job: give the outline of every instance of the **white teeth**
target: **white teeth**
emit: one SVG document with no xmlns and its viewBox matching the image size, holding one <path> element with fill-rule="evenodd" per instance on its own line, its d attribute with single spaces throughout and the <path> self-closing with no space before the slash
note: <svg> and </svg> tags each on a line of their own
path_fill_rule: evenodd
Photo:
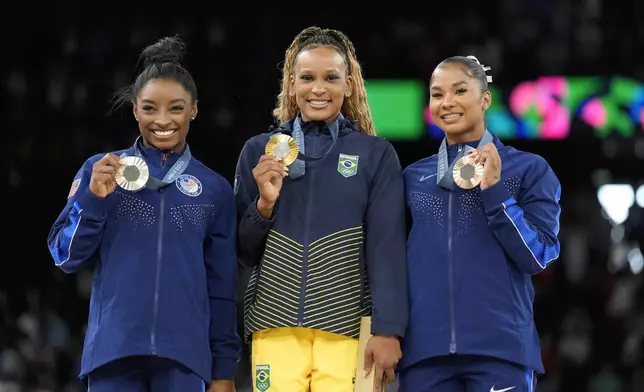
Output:
<svg viewBox="0 0 644 392">
<path fill-rule="evenodd" d="M 169 136 L 173 134 L 177 130 L 154 130 L 153 133 L 158 136 Z"/>
<path fill-rule="evenodd" d="M 457 118 L 461 116 L 460 114 L 450 114 L 443 116 L 444 119 L 448 119 Z"/>
<path fill-rule="evenodd" d="M 328 101 L 312 101 L 314 100 L 310 101 L 312 104 L 317 105 L 323 105 L 328 103 Z"/>
</svg>

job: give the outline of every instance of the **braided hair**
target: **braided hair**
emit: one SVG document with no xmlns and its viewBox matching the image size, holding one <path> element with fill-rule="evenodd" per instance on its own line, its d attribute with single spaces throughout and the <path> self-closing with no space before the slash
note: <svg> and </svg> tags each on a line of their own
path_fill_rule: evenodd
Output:
<svg viewBox="0 0 644 392">
<path fill-rule="evenodd" d="M 360 131 L 368 135 L 376 135 L 370 110 L 367 101 L 367 95 L 360 65 L 357 60 L 355 48 L 353 44 L 344 33 L 331 29 L 322 29 L 318 27 L 310 27 L 305 29 L 297 35 L 287 50 L 282 72 L 281 91 L 278 96 L 277 107 L 273 110 L 273 114 L 278 121 L 285 122 L 295 116 L 298 110 L 295 97 L 291 93 L 292 87 L 290 81 L 294 73 L 296 59 L 301 52 L 321 46 L 331 47 L 338 51 L 345 59 L 348 75 L 352 79 L 353 92 L 350 96 L 345 98 L 341 110 L 344 116 L 357 122 Z"/>
</svg>

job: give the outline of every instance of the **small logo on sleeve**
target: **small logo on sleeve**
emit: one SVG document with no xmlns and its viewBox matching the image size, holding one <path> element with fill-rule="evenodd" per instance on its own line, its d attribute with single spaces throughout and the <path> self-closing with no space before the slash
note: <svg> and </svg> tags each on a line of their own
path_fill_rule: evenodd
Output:
<svg viewBox="0 0 644 392">
<path fill-rule="evenodd" d="M 79 187 L 81 180 L 81 178 L 79 178 L 73 181 L 68 195 L 68 199 L 74 196 L 76 193 Z"/>
</svg>

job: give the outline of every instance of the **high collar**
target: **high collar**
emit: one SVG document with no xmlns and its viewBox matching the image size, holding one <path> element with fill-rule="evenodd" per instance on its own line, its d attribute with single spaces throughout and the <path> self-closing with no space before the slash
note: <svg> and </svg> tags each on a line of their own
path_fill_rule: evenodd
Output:
<svg viewBox="0 0 644 392">
<path fill-rule="evenodd" d="M 317 121 L 306 121 L 302 118 L 301 113 L 298 113 L 296 121 L 299 121 L 302 131 L 306 134 L 312 132 L 317 132 L 325 134 L 330 134 L 332 129 L 339 129 L 340 123 L 344 120 L 344 116 L 340 113 L 333 122 Z"/>
<path fill-rule="evenodd" d="M 337 124 L 340 135 L 352 132 L 360 132 L 356 120 L 348 119 L 343 116 L 338 116 L 334 123 Z M 321 132 L 330 133 L 329 126 L 326 122 L 309 121 L 307 122 L 302 121 L 301 126 L 304 132 L 317 129 Z M 290 134 L 293 130 L 293 124 L 295 120 L 299 115 L 299 112 L 297 115 L 276 127 L 271 127 L 271 131 L 286 133 Z"/>
<path fill-rule="evenodd" d="M 459 151 L 467 145 L 473 148 L 477 148 L 478 145 L 480 141 L 480 138 L 479 140 L 471 141 L 465 143 L 447 144 L 447 147 L 448 151 Z"/>
<path fill-rule="evenodd" d="M 463 143 L 447 144 L 447 152 L 450 160 L 461 152 L 461 150 L 467 146 L 473 148 L 477 148 L 481 140 L 482 139 L 470 141 Z M 492 142 L 498 150 L 499 149 L 504 146 L 498 137 L 492 132 L 488 130 L 492 135 Z"/>
<path fill-rule="evenodd" d="M 458 151 L 466 146 L 472 147 L 473 148 L 477 148 L 482 139 L 477 139 L 479 140 L 475 140 L 462 143 L 447 144 L 447 151 Z M 490 133 L 492 137 L 492 142 L 498 149 L 504 145 L 497 136 L 491 131 L 488 128 L 486 131 Z"/>
<path fill-rule="evenodd" d="M 146 144 L 142 136 L 139 136 L 135 143 L 143 158 L 147 161 L 151 160 L 156 161 L 161 161 L 166 164 L 168 163 L 172 164 L 178 160 L 183 154 L 183 152 L 178 152 L 171 150 L 162 150 L 150 145 Z M 185 147 L 184 150 L 185 153 Z"/>
</svg>

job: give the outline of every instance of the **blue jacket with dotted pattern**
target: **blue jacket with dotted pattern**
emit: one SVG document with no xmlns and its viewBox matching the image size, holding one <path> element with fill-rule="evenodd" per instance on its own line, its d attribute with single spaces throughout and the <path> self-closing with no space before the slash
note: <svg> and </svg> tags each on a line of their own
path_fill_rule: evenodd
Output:
<svg viewBox="0 0 644 392">
<path fill-rule="evenodd" d="M 88 189 L 93 166 L 104 154 L 99 154 L 88 159 L 77 173 L 66 205 L 52 227 L 48 237 L 48 245 L 56 266 L 68 274 L 86 265 L 93 265 L 94 271 L 88 323 L 81 363 L 81 378 L 100 366 L 114 360 L 133 355 L 150 355 L 173 359 L 189 368 L 208 383 L 213 379 L 233 379 L 241 345 L 236 326 L 237 267 L 236 242 L 236 206 L 232 188 L 226 180 L 193 157 L 182 175 L 174 182 L 158 190 L 146 189 L 136 192 L 128 192 L 118 188 L 105 198 L 97 197 Z M 179 158 L 181 153 L 166 152 L 140 144 L 139 148 L 153 176 L 161 179 Z M 117 156 L 124 152 L 134 156 L 134 148 L 114 152 Z"/>
<path fill-rule="evenodd" d="M 429 357 L 456 354 L 485 355 L 517 363 L 538 372 L 543 372 L 539 340 L 533 319 L 534 292 L 531 276 L 545 269 L 559 254 L 560 183 L 547 162 L 541 156 L 504 146 L 495 135 L 493 140 L 502 161 L 501 181 L 482 192 L 479 187 L 467 191 L 453 184 L 450 190 L 437 185 L 437 155 L 416 162 L 404 170 L 407 205 L 413 224 L 408 240 L 407 254 L 410 300 L 410 320 L 404 343 L 402 369 Z M 447 145 L 449 165 L 465 145 Z M 479 141 L 467 144 L 475 148 Z"/>
</svg>

